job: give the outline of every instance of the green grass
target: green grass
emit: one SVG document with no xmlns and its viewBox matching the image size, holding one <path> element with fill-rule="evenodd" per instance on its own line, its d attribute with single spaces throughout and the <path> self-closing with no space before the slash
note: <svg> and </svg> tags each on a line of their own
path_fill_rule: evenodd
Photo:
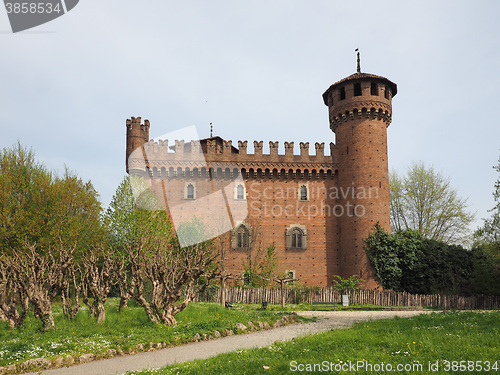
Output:
<svg viewBox="0 0 500 375">
<path fill-rule="evenodd" d="M 108 349 L 125 350 L 134 349 L 137 344 L 144 344 L 147 349 L 149 343 L 163 343 L 174 345 L 190 342 L 197 333 L 211 335 L 217 330 L 221 332 L 225 329 L 231 329 L 237 333 L 236 323 L 267 322 L 271 325 L 285 313 L 269 311 L 260 311 L 256 308 L 247 307 L 233 310 L 226 309 L 220 305 L 212 303 L 192 303 L 182 312 L 176 315 L 178 323 L 175 327 L 153 324 L 148 318 L 142 308 L 131 302 L 128 309 L 118 312 L 118 299 L 111 299 L 106 305 L 106 321 L 98 325 L 95 319 L 91 317 L 87 308 L 83 307 L 72 321 L 64 317 L 60 304 L 54 306 L 55 330 L 41 332 L 41 322 L 32 316 L 28 317 L 24 326 L 11 330 L 6 322 L 0 322 L 0 367 L 40 357 L 52 360 L 60 356 L 70 355 L 76 357 L 82 354 L 93 353 L 102 356 Z"/>
<path fill-rule="evenodd" d="M 497 369 L 482 373 L 498 373 L 500 369 L 500 311 L 491 312 L 467 312 L 435 313 L 407 318 L 397 318 L 356 324 L 353 328 L 336 330 L 301 338 L 288 342 L 278 342 L 269 347 L 260 349 L 242 350 L 217 356 L 209 359 L 196 361 L 160 369 L 128 373 L 145 375 L 150 374 L 279 374 L 329 373 L 336 374 L 347 372 L 361 374 L 391 373 L 372 367 L 372 371 L 366 370 L 367 364 L 375 365 L 390 364 L 393 368 L 393 373 L 420 374 L 452 374 L 479 373 L 477 363 L 466 362 L 464 366 L 474 366 L 461 371 L 459 367 L 445 371 L 446 361 L 463 361 L 490 361 L 490 367 L 496 363 Z M 359 366 L 355 371 L 341 371 L 341 365 L 357 364 L 357 360 L 366 367 Z M 307 370 L 306 364 L 328 366 L 317 372 Z M 437 364 L 439 371 L 433 372 L 428 369 L 429 363 Z M 396 365 L 410 366 L 407 371 L 396 371 Z M 418 367 L 421 363 L 422 369 Z"/>
</svg>

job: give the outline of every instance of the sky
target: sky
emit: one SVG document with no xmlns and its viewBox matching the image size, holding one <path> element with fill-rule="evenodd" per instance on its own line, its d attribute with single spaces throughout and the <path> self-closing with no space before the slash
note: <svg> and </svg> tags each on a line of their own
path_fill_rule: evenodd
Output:
<svg viewBox="0 0 500 375">
<path fill-rule="evenodd" d="M 500 118 L 496 113 L 500 82 L 500 21 L 500 2 L 492 0 L 381 0 L 375 1 L 299 0 L 187 0 L 183 1 L 159 0 L 81 0 L 75 8 L 60 18 L 32 29 L 13 34 L 6 13 L 0 9 L 0 148 L 10 147 L 18 141 L 34 150 L 37 158 L 49 168 L 63 173 L 65 165 L 86 181 L 91 180 L 100 195 L 103 205 L 107 206 L 125 174 L 125 125 L 127 118 L 140 116 L 151 121 L 150 138 L 188 126 L 196 126 L 201 138 L 208 137 L 213 122 L 214 134 L 233 141 L 248 140 L 250 153 L 255 139 L 264 141 L 264 152 L 268 152 L 270 141 L 280 141 L 280 153 L 284 153 L 284 141 L 294 141 L 297 154 L 299 142 L 331 142 L 336 139 L 329 128 L 328 111 L 322 100 L 322 93 L 333 83 L 357 71 L 355 48 L 361 51 L 361 71 L 386 77 L 398 85 L 398 92 L 393 101 L 393 120 L 388 129 L 389 168 L 403 174 L 413 161 L 422 161 L 447 177 L 460 196 L 468 199 L 469 210 L 476 213 L 476 228 L 494 205 L 492 194 L 495 182 L 500 176 L 493 169 L 500 156 Z"/>
</svg>

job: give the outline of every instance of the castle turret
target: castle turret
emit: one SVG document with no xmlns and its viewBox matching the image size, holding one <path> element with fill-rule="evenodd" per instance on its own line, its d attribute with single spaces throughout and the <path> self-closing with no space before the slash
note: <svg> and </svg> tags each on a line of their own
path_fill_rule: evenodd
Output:
<svg viewBox="0 0 500 375">
<path fill-rule="evenodd" d="M 323 95 L 324 102 L 329 108 L 330 127 L 335 134 L 339 166 L 338 174 L 339 202 L 343 212 L 335 212 L 339 217 L 339 266 L 344 278 L 356 274 L 367 281 L 365 287 L 372 288 L 378 286 L 364 248 L 364 242 L 378 221 L 385 230 L 390 231 L 389 184 L 387 150 L 387 126 L 391 123 L 392 110 L 391 99 L 397 92 L 397 85 L 384 77 L 360 72 L 358 53 L 358 71 L 330 86 Z"/>
<path fill-rule="evenodd" d="M 126 124 L 126 169 L 127 173 L 129 172 L 128 163 L 129 157 L 134 150 L 140 147 L 149 140 L 149 130 L 150 124 L 148 120 L 144 120 L 144 124 L 141 124 L 141 117 L 131 117 L 131 119 L 127 119 Z"/>
</svg>

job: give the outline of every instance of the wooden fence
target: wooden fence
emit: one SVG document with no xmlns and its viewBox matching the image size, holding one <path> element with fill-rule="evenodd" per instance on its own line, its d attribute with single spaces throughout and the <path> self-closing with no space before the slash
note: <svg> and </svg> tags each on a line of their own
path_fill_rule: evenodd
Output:
<svg viewBox="0 0 500 375">
<path fill-rule="evenodd" d="M 351 304 L 370 304 L 382 306 L 406 306 L 439 307 L 446 309 L 500 309 L 500 296 L 471 296 L 467 297 L 454 295 L 425 295 L 411 294 L 404 292 L 397 292 L 386 290 L 359 290 L 349 293 Z M 259 304 L 263 301 L 273 304 L 281 304 L 281 290 L 274 288 L 246 288 L 237 287 L 233 288 L 225 288 L 225 297 L 227 301 L 249 304 Z M 287 287 L 285 291 L 286 297 L 286 303 L 291 304 L 321 302 L 341 302 L 341 296 L 339 292 L 330 287 L 316 288 L 301 288 Z M 210 289 L 199 295 L 195 300 L 206 302 L 220 302 L 220 289 Z"/>
</svg>

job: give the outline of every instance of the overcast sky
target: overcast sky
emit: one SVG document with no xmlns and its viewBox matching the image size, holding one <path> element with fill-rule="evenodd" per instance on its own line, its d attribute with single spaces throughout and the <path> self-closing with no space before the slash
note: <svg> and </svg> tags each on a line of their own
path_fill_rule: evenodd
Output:
<svg viewBox="0 0 500 375">
<path fill-rule="evenodd" d="M 492 196 L 494 181 L 500 176 L 492 169 L 500 155 L 500 117 L 498 113 L 500 50 L 500 2 L 481 0 L 355 1 L 313 0 L 182 1 L 82 0 L 66 15 L 31 30 L 12 34 L 6 12 L 0 10 L 0 124 L 1 130 L 0 147 L 10 147 L 19 140 L 24 145 L 33 148 L 38 159 L 51 169 L 62 171 L 65 164 L 86 180 L 91 180 L 106 207 L 125 173 L 125 120 L 133 115 L 151 120 L 150 138 L 193 124 L 202 138 L 209 136 L 209 122 L 214 123 L 214 133 L 226 139 L 249 141 L 249 153 L 253 148 L 253 140 L 264 140 L 264 153 L 269 147 L 269 141 L 280 141 L 280 153 L 284 152 L 283 141 L 295 141 L 296 153 L 300 141 L 328 142 L 334 141 L 321 95 L 333 83 L 356 71 L 355 47 L 361 50 L 361 71 L 387 77 L 398 85 L 398 93 L 393 102 L 393 121 L 388 129 L 389 167 L 403 173 L 412 161 L 422 160 L 447 176 L 462 197 L 469 197 L 469 209 L 477 213 L 476 227 L 494 205 Z"/>
</svg>

